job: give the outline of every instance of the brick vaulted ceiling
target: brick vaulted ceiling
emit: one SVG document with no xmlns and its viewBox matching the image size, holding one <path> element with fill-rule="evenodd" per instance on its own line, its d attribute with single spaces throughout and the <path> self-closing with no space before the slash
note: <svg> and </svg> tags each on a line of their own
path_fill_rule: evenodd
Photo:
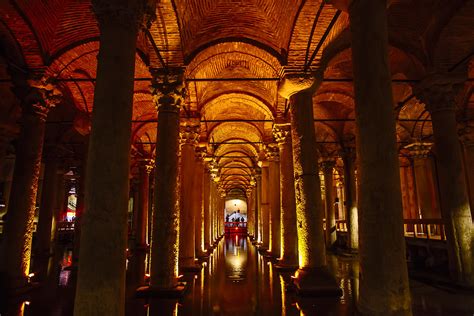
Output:
<svg viewBox="0 0 474 316">
<path fill-rule="evenodd" d="M 271 141 L 272 120 L 286 117 L 287 103 L 278 94 L 278 81 L 240 80 L 244 78 L 279 78 L 284 71 L 300 72 L 325 67 L 325 78 L 350 79 L 346 81 L 325 81 L 314 97 L 315 126 L 322 153 L 329 154 L 336 152 L 343 142 L 353 141 L 354 127 L 354 103 L 351 79 L 352 73 L 348 15 L 337 10 L 328 1 L 314 0 L 159 0 L 157 6 L 156 19 L 149 30 L 153 43 L 142 32 L 138 37 L 135 78 L 150 78 L 149 67 L 177 66 L 185 68 L 188 92 L 185 112 L 199 113 L 201 120 L 201 142 L 226 143 L 209 146 L 214 155 L 242 157 L 233 159 L 219 158 L 220 166 L 236 166 L 226 169 L 228 174 L 240 174 L 247 167 L 253 167 L 264 143 Z M 71 122 L 71 130 L 87 133 L 90 114 L 93 107 L 99 31 L 89 0 L 2 0 L 0 4 L 0 73 L 3 79 L 0 90 L 6 101 L 0 104 L 0 124 L 16 127 L 19 115 L 18 102 L 9 90 L 17 73 L 56 77 L 65 97 L 64 104 L 70 111 L 54 110 L 49 121 L 61 120 Z M 414 82 L 433 70 L 456 70 L 468 69 L 470 78 L 474 76 L 471 62 L 474 50 L 474 0 L 392 0 L 388 9 L 389 40 L 390 44 L 389 57 L 393 78 L 400 81 L 393 85 L 394 104 L 399 120 L 397 128 L 399 142 L 406 142 L 415 139 L 430 139 L 432 133 L 428 115 L 416 98 L 411 97 Z M 133 123 L 133 153 L 140 156 L 153 154 L 156 130 L 156 116 L 147 81 L 137 80 L 135 84 Z M 472 120 L 474 107 L 472 82 L 467 84 L 460 99 L 459 114 L 463 120 Z M 230 189 L 249 177 L 226 178 L 226 185 Z M 241 81 L 196 81 L 196 79 L 237 78 Z M 258 122 L 234 122 L 251 118 Z"/>
</svg>

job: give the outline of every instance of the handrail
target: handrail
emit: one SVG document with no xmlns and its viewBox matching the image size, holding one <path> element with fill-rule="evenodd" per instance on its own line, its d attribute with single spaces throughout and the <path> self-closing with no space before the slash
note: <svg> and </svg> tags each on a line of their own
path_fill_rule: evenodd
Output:
<svg viewBox="0 0 474 316">
<path fill-rule="evenodd" d="M 409 238 L 420 239 L 429 239 L 445 241 L 446 237 L 445 228 L 443 219 L 439 218 L 433 219 L 403 219 L 404 231 L 404 236 Z M 347 225 L 346 220 L 336 220 L 336 228 L 337 232 L 347 232 Z"/>
<path fill-rule="evenodd" d="M 237 227 L 246 228 L 247 226 L 247 222 L 225 222 L 224 225 L 226 227 Z"/>
</svg>

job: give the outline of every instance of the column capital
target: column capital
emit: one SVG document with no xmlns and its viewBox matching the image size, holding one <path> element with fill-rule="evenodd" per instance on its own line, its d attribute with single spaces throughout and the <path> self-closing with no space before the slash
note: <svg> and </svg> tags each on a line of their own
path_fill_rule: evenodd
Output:
<svg viewBox="0 0 474 316">
<path fill-rule="evenodd" d="M 13 91 L 21 101 L 23 111 L 27 111 L 45 121 L 50 109 L 54 107 L 60 103 L 62 99 L 62 93 L 52 81 L 54 81 L 47 77 L 43 77 L 38 79 L 32 79 L 28 80 L 26 85 L 13 87 Z"/>
<path fill-rule="evenodd" d="M 226 193 L 225 189 L 224 189 L 221 187 L 218 188 L 218 192 L 220 196 L 221 197 L 226 197 Z"/>
<path fill-rule="evenodd" d="M 470 125 L 467 123 L 462 123 L 464 124 L 460 124 L 460 126 L 458 130 L 458 133 L 460 140 L 465 147 L 474 147 L 474 125 Z"/>
<path fill-rule="evenodd" d="M 340 155 L 343 160 L 348 160 L 352 162 L 355 162 L 356 158 L 356 148 L 354 147 L 343 147 L 340 152 Z"/>
<path fill-rule="evenodd" d="M 423 142 L 415 142 L 404 147 L 404 148 L 409 150 L 409 153 L 411 157 L 416 158 L 426 158 L 428 157 L 430 152 L 433 145 L 433 143 Z"/>
<path fill-rule="evenodd" d="M 277 145 L 287 144 L 291 142 L 291 124 L 289 123 L 281 123 L 279 124 L 274 124 L 273 127 L 273 134 L 275 141 L 279 144 Z"/>
<path fill-rule="evenodd" d="M 465 74 L 455 73 L 451 73 L 441 74 L 437 73 L 428 76 L 422 80 L 418 86 L 414 88 L 414 93 L 417 98 L 424 103 L 426 108 L 431 114 L 442 111 L 455 111 L 456 97 L 459 91 L 463 86 L 466 80 Z"/>
<path fill-rule="evenodd" d="M 326 158 L 320 162 L 320 167 L 322 170 L 324 174 L 331 173 L 332 175 L 333 171 L 333 170 L 336 164 L 336 162 L 334 159 L 330 158 Z"/>
<path fill-rule="evenodd" d="M 184 100 L 186 92 L 184 81 L 184 69 L 177 67 L 179 68 L 159 69 L 152 69 L 150 70 L 152 77 L 151 92 L 158 111 L 171 112 L 179 113 L 180 108 Z"/>
<path fill-rule="evenodd" d="M 277 144 L 269 144 L 267 147 L 265 154 L 266 155 L 266 159 L 270 162 L 278 162 L 279 160 L 279 151 L 277 146 L 275 145 Z"/>
<path fill-rule="evenodd" d="M 139 159 L 137 162 L 139 169 L 143 170 L 148 174 L 150 174 L 151 173 L 153 169 L 155 164 L 155 160 L 154 159 L 146 158 L 142 158 L 144 159 Z"/>
<path fill-rule="evenodd" d="M 248 199 L 251 195 L 253 191 L 253 189 L 251 188 L 247 188 L 246 191 L 246 195 Z"/>
<path fill-rule="evenodd" d="M 180 138 L 180 143 L 181 145 L 188 144 L 195 146 L 198 144 L 200 133 L 200 126 L 198 125 L 192 125 L 187 122 L 185 122 L 180 124 L 180 130 L 179 134 Z"/>
<path fill-rule="evenodd" d="M 323 74 L 321 71 L 316 73 L 308 73 L 306 74 L 296 73 L 286 68 L 283 68 L 280 75 L 282 79 L 279 83 L 278 90 L 279 95 L 288 100 L 292 95 L 304 90 L 310 90 L 314 92 L 316 91 L 322 82 Z"/>
<path fill-rule="evenodd" d="M 204 164 L 207 158 L 207 148 L 201 144 L 199 144 L 199 145 L 195 147 L 195 155 L 197 160 L 203 162 Z"/>
<path fill-rule="evenodd" d="M 117 24 L 132 28 L 141 29 L 145 29 L 150 27 L 152 22 L 156 19 L 156 0 L 146 0 L 124 1 L 96 0 L 92 0 L 92 9 L 100 25 L 113 24 Z"/>
</svg>

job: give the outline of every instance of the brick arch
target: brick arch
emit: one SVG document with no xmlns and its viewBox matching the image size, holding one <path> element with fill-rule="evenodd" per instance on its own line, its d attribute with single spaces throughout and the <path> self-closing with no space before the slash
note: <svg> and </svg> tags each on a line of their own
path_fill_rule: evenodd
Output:
<svg viewBox="0 0 474 316">
<path fill-rule="evenodd" d="M 281 51 L 286 49 L 292 26 L 301 0 L 274 1 L 270 0 L 252 0 L 241 2 L 236 6 L 235 1 L 229 0 L 217 1 L 195 0 L 191 1 L 173 0 L 181 29 L 182 42 L 184 55 L 192 57 L 195 53 L 196 48 L 203 47 L 229 39 L 257 43 L 281 55 L 285 54 Z M 279 28 L 274 27 L 278 22 Z"/>
</svg>

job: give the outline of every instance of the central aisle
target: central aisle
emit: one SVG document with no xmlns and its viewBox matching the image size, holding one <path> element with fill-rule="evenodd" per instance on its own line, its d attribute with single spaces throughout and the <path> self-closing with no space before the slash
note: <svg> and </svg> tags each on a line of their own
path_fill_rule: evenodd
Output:
<svg viewBox="0 0 474 316">
<path fill-rule="evenodd" d="M 188 283 L 188 289 L 184 298 L 180 301 L 156 299 L 144 302 L 140 301 L 142 315 L 235 315 L 307 315 L 350 315 L 352 310 L 352 290 L 358 285 L 350 278 L 341 279 L 341 284 L 344 288 L 344 296 L 340 299 L 301 299 L 286 285 L 291 282 L 290 273 L 280 275 L 266 258 L 258 253 L 256 247 L 249 242 L 247 237 L 236 235 L 231 235 L 222 239 L 199 275 L 187 274 L 182 277 Z M 331 261 L 333 270 L 342 270 L 342 274 L 347 275 L 353 274 L 352 267 L 349 261 L 340 263 L 335 259 Z M 136 305 L 130 315 L 137 315 Z"/>
</svg>

